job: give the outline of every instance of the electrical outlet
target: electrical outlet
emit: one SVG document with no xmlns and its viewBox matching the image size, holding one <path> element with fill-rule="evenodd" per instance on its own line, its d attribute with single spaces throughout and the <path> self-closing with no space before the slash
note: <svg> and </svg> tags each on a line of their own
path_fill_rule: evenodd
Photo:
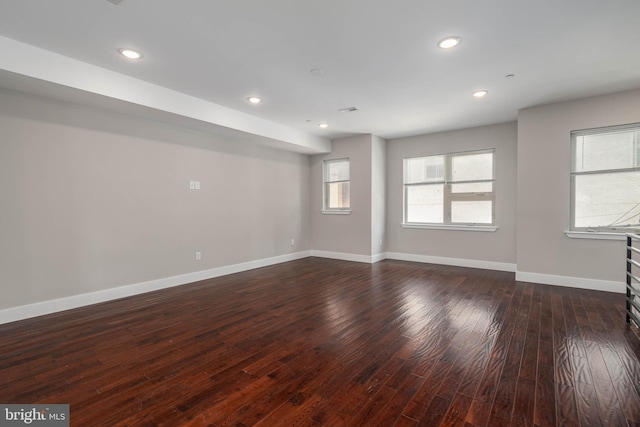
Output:
<svg viewBox="0 0 640 427">
<path fill-rule="evenodd" d="M 293 237 L 290 241 L 291 246 L 294 246 L 295 244 L 295 240 Z"/>
<path fill-rule="evenodd" d="M 191 190 L 195 190 L 195 181 L 190 181 L 189 184 L 189 189 Z"/>
<path fill-rule="evenodd" d="M 200 190 L 201 188 L 200 181 L 195 181 L 195 190 Z"/>
<path fill-rule="evenodd" d="M 196 251 L 198 252 L 195 252 L 195 259 L 196 261 L 200 261 L 202 257 L 202 255 L 200 251 Z"/>
</svg>

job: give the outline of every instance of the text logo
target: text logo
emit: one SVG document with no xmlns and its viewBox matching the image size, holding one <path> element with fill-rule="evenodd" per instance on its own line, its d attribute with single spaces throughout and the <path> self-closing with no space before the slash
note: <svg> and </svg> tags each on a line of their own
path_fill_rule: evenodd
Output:
<svg viewBox="0 0 640 427">
<path fill-rule="evenodd" d="M 68 427 L 70 426 L 70 410 L 68 404 L 53 404 L 49 405 L 43 404 L 0 404 L 0 427 L 9 426 Z"/>
</svg>

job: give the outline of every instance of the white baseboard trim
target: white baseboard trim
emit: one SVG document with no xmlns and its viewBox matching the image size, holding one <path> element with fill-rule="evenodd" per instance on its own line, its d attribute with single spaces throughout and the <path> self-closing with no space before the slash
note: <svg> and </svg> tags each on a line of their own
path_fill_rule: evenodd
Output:
<svg viewBox="0 0 640 427">
<path fill-rule="evenodd" d="M 371 256 L 334 252 L 310 250 L 200 271 L 83 294 L 21 306 L 8 308 L 0 310 L 0 324 L 12 322 L 80 307 L 190 283 L 300 259 L 311 256 L 372 264 L 387 259 L 495 270 L 516 273 L 515 280 L 527 282 L 620 293 L 624 293 L 626 289 L 624 282 L 600 280 L 517 271 L 516 264 L 420 255 L 389 252 Z"/>
<path fill-rule="evenodd" d="M 380 261 L 384 260 L 387 258 L 387 254 L 385 253 L 378 253 L 380 254 L 372 255 L 371 260 L 372 258 L 372 263 L 376 263 Z"/>
<path fill-rule="evenodd" d="M 257 260 L 195 272 L 154 280 L 124 286 L 52 300 L 0 310 L 0 324 L 21 320 L 62 311 L 148 292 L 181 285 L 231 274 L 304 258 L 311 256 L 310 250 L 263 259 Z"/>
<path fill-rule="evenodd" d="M 516 276 L 517 281 L 536 283 L 550 285 L 584 289 L 620 293 L 626 293 L 626 284 L 623 282 L 610 281 L 575 277 L 551 275 L 545 274 L 517 271 Z"/>
<path fill-rule="evenodd" d="M 475 268 L 501 271 L 512 272 L 516 272 L 516 264 L 499 262 L 453 258 L 411 254 L 390 252 L 387 252 L 387 259 L 436 264 Z"/>
<path fill-rule="evenodd" d="M 311 256 L 325 258 L 365 263 L 372 264 L 387 258 L 385 253 L 383 253 L 371 256 L 365 255 L 345 253 L 326 251 L 311 250 Z"/>
</svg>

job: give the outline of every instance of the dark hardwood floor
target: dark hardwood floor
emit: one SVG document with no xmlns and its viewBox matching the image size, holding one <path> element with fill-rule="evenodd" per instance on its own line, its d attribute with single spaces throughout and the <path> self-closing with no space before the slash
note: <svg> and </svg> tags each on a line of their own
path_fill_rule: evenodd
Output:
<svg viewBox="0 0 640 427">
<path fill-rule="evenodd" d="M 640 340 L 624 323 L 624 295 L 520 283 L 510 273 L 384 260 L 374 265 L 311 258 L 0 326 L 0 403 L 69 403 L 73 426 L 180 425 L 243 426 L 418 426 L 640 426 Z"/>
</svg>

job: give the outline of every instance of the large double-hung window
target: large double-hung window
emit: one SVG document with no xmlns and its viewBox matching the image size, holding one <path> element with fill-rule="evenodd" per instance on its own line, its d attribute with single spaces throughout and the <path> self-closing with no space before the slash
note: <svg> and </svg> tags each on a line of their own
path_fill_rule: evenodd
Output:
<svg viewBox="0 0 640 427">
<path fill-rule="evenodd" d="M 450 153 L 432 156 L 408 158 L 404 158 L 404 223 L 410 225 L 494 225 L 495 197 L 495 169 L 494 165 L 495 149 L 457 153 Z"/>
<path fill-rule="evenodd" d="M 640 229 L 640 124 L 602 128 L 571 132 L 572 151 L 571 196 L 571 229 L 579 231 L 596 231 L 621 232 Z"/>
</svg>

